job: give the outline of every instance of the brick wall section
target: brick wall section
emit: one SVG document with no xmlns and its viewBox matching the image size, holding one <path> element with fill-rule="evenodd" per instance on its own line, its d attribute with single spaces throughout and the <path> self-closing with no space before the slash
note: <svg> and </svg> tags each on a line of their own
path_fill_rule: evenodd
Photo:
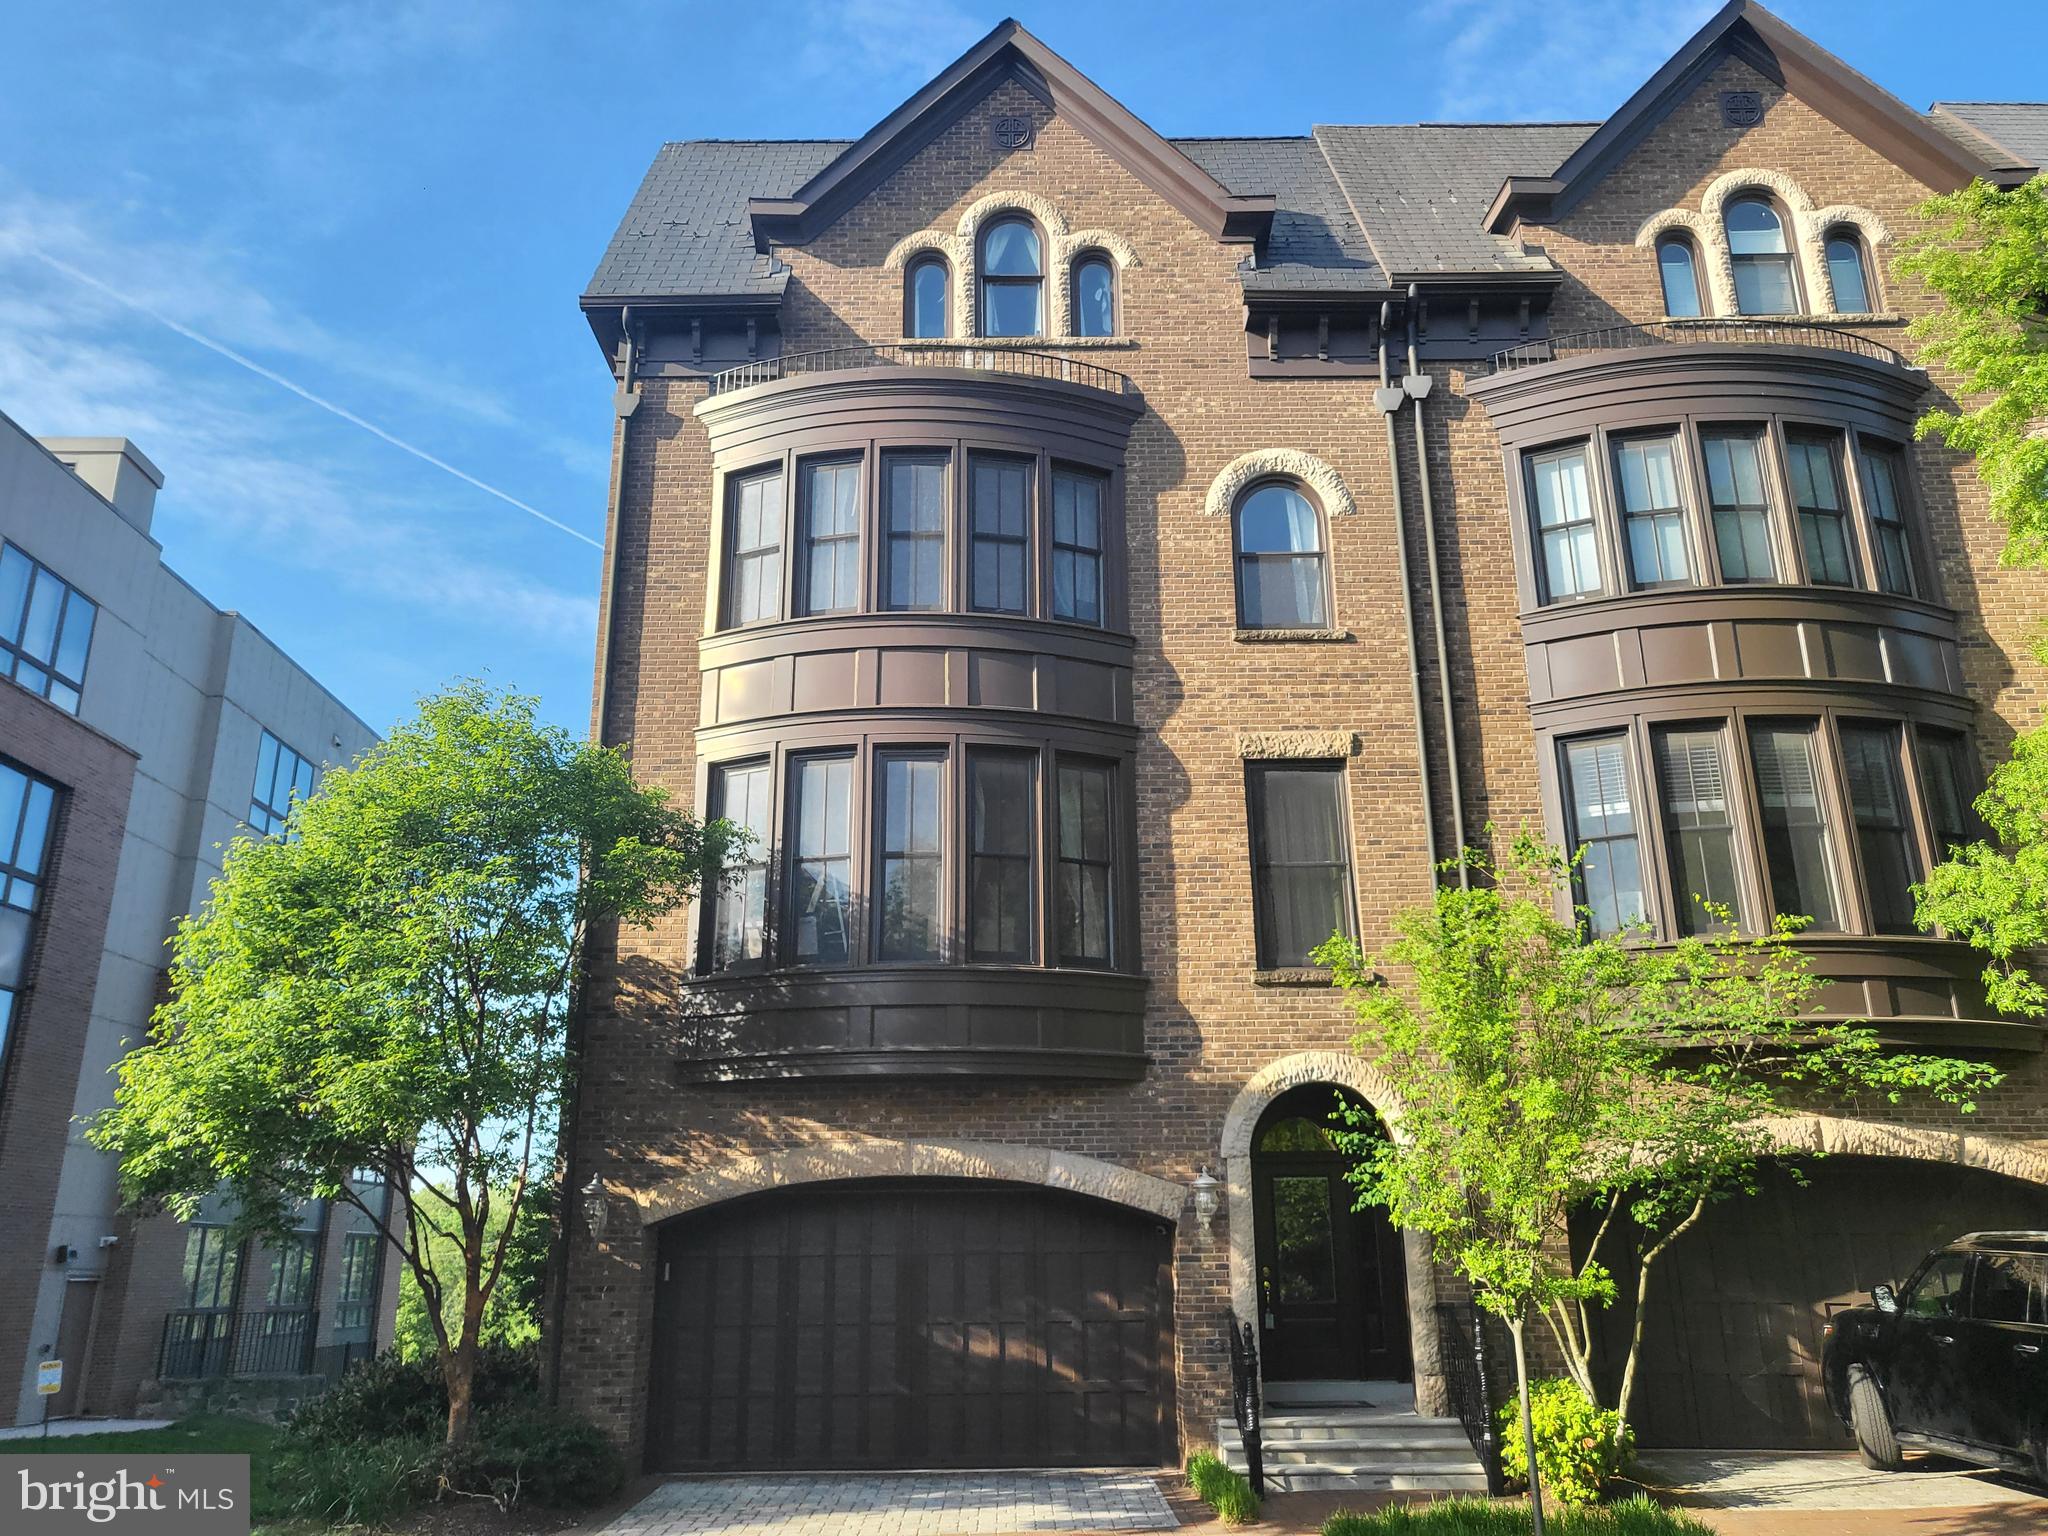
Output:
<svg viewBox="0 0 2048 1536">
<path fill-rule="evenodd" d="M 136 763 L 133 753 L 47 703 L 10 684 L 0 684 L 0 758 L 61 787 L 42 887 L 26 989 L 17 1002 L 0 1088 L 0 1166 L 8 1170 L 0 1194 L 0 1359 L 19 1361 L 55 1339 L 28 1338 L 39 1281 L 52 1260 L 46 1241 L 113 890 Z"/>
<path fill-rule="evenodd" d="M 785 352 L 897 338 L 902 278 L 881 263 L 904 234 L 954 225 L 965 206 L 994 191 L 1048 197 L 1075 227 L 1103 226 L 1128 236 L 1143 264 L 1122 277 L 1121 317 L 1133 345 L 1076 354 L 1131 374 L 1148 404 L 1127 454 L 1131 621 L 1135 631 L 1142 955 L 1153 982 L 1146 1024 L 1153 1066 L 1138 1084 L 763 1082 L 725 1089 L 675 1086 L 679 1036 L 664 1002 L 690 961 L 684 922 L 626 934 L 596 956 L 575 1167 L 634 1191 L 734 1158 L 846 1137 L 964 1136 L 1078 1152 L 1183 1182 L 1215 1161 L 1220 1122 L 1245 1079 L 1280 1055 L 1345 1045 L 1346 1012 L 1328 990 L 1255 987 L 1239 727 L 1338 728 L 1360 733 L 1348 776 L 1361 929 L 1369 944 L 1428 891 L 1385 434 L 1365 380 L 1248 380 L 1233 248 L 1218 245 L 1014 84 L 971 110 L 808 247 L 777 252 L 793 269 L 783 316 Z M 607 738 L 630 743 L 641 774 L 689 799 L 712 494 L 705 435 L 690 413 L 702 383 L 652 380 L 625 431 Z M 1457 392 L 1463 370 L 1439 367 L 1429 417 L 1469 835 L 1539 815 L 1500 451 L 1484 412 Z M 1560 229 L 1528 232 L 1574 273 L 1552 325 L 1560 331 L 1658 310 L 1654 262 L 1632 242 L 1644 215 L 1688 198 L 1729 164 L 1773 165 L 1803 179 L 1817 202 L 1863 202 L 1903 230 L 1923 190 L 1806 109 L 1770 96 L 1764 122 L 1745 136 L 1701 125 L 1725 79 L 1715 79 Z M 1263 447 L 1304 448 L 1337 468 L 1359 509 L 1329 526 L 1336 623 L 1355 637 L 1343 644 L 1264 646 L 1234 641 L 1230 527 L 1202 510 L 1207 485 L 1237 454 Z M 561 1383 L 565 1399 L 636 1449 L 644 1432 L 653 1249 L 622 1200 L 600 1245 L 572 1223 Z M 2017 659 L 2018 623 L 2048 607 L 2039 586 L 1996 572 L 1979 489 L 1967 468 L 1926 451 L 1924 498 L 1936 518 L 1952 595 L 1986 605 L 1969 675 L 1982 703 L 2020 726 L 2039 715 L 2042 679 Z M 1224 1405 L 1227 1221 L 1209 1241 L 1184 1221 L 1175 1257 L 1183 1441 L 1203 1440 Z M 2036 1140 L 2048 1137 L 2048 1085 L 2034 1057 L 1983 1108 L 1981 1129 Z M 986 119 L 994 113 L 1029 115 L 1038 131 L 1031 151 L 995 151 Z M 1420 548 L 1410 423 L 1401 416 L 1400 451 L 1413 548 Z M 1430 770 L 1442 783 L 1445 744 L 1433 740 Z M 1427 593 L 1418 568 L 1411 574 L 1419 615 Z"/>
</svg>

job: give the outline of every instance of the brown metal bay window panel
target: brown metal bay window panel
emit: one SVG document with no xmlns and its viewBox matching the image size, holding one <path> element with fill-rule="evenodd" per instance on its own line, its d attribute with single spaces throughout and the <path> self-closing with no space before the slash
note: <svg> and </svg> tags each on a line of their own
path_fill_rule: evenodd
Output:
<svg viewBox="0 0 2048 1536">
<path fill-rule="evenodd" d="M 1751 723 L 1749 734 L 1771 894 L 1777 913 L 1809 917 L 1812 931 L 1836 931 L 1842 927 L 1828 820 L 1816 761 L 1817 731 L 1812 721 L 1763 721 Z"/>
<path fill-rule="evenodd" d="M 1666 842 L 1674 889 L 1677 929 L 1682 935 L 1710 931 L 1720 926 L 1709 913 L 1706 903 L 1725 908 L 1739 920 L 1741 911 L 1737 874 L 1734 819 L 1720 727 L 1690 727 L 1662 730 L 1653 737 Z"/>
<path fill-rule="evenodd" d="M 1901 762 L 1901 734 L 1898 726 L 1875 723 L 1844 723 L 1839 729 L 1850 807 L 1855 824 L 1870 925 L 1876 932 L 1909 933 L 1916 931 L 1911 885 L 1921 876 L 1906 802 Z"/>
<path fill-rule="evenodd" d="M 1333 937 L 1355 935 L 1349 841 L 1344 801 L 1342 762 L 1248 764 L 1257 962 L 1262 969 L 1313 966 L 1313 951 Z"/>
<path fill-rule="evenodd" d="M 977 962 L 1031 963 L 1036 959 L 1034 853 L 1037 841 L 1033 818 L 1035 758 L 1031 753 L 974 749 L 967 756 L 968 878 L 968 959 Z"/>
<path fill-rule="evenodd" d="M 1643 923 L 1647 916 L 1636 816 L 1629 782 L 1627 734 L 1614 734 L 1568 742 L 1563 747 L 1569 844 L 1574 851 L 1584 849 L 1575 880 L 1578 901 L 1586 910 L 1589 926 L 1596 935 L 1610 936 Z"/>
</svg>

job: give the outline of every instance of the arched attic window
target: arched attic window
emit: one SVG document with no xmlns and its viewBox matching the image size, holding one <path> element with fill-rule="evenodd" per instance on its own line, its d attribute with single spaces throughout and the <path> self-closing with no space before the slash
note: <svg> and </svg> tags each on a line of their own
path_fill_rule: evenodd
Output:
<svg viewBox="0 0 2048 1536">
<path fill-rule="evenodd" d="M 1704 314 L 1703 294 L 1699 280 L 1699 267 L 1696 250 L 1690 237 L 1682 234 L 1669 234 L 1659 240 L 1656 249 L 1665 313 L 1670 318 L 1698 318 Z"/>
<path fill-rule="evenodd" d="M 1867 314 L 1874 311 L 1873 292 L 1866 246 L 1859 232 L 1853 226 L 1841 225 L 1830 229 L 1825 240 L 1825 258 L 1833 294 L 1835 312 L 1839 314 Z"/>
<path fill-rule="evenodd" d="M 1738 313 L 1745 315 L 1788 315 L 1800 312 L 1800 299 L 1795 271 L 1782 216 L 1770 200 L 1758 193 L 1733 199 L 1726 207 L 1724 222 L 1732 262 Z"/>
<path fill-rule="evenodd" d="M 1249 629 L 1322 629 L 1329 626 L 1329 612 L 1323 517 L 1320 508 L 1294 482 L 1271 480 L 1254 486 L 1240 498 L 1233 513 L 1240 626 Z"/>
<path fill-rule="evenodd" d="M 1043 334 L 1044 290 L 1043 245 L 1035 225 L 1021 216 L 1007 215 L 988 224 L 981 234 L 979 255 L 980 333 L 986 337 L 1035 337 Z"/>
<path fill-rule="evenodd" d="M 1074 263 L 1072 282 L 1072 303 L 1074 334 L 1086 337 L 1108 337 L 1116 334 L 1116 288 L 1115 267 L 1110 257 L 1099 249 L 1081 253 Z"/>
<path fill-rule="evenodd" d="M 950 271 L 944 258 L 933 252 L 913 259 L 906 271 L 904 335 L 914 338 L 944 338 L 950 334 L 949 307 Z"/>
</svg>

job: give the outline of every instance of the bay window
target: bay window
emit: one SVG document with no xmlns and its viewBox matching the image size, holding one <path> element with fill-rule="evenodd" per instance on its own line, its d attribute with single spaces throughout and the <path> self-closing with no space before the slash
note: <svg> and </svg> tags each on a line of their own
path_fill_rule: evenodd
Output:
<svg viewBox="0 0 2048 1536">
<path fill-rule="evenodd" d="M 1026 461 L 978 456 L 971 460 L 970 489 L 970 606 L 980 612 L 1026 613 L 1029 601 L 1031 488 L 1032 466 Z"/>
<path fill-rule="evenodd" d="M 710 814 L 732 823 L 749 834 L 748 846 L 729 861 L 711 908 L 710 969 L 720 971 L 763 963 L 767 954 L 766 913 L 771 820 L 771 771 L 766 761 L 717 767 L 712 773 Z"/>
<path fill-rule="evenodd" d="M 789 878 L 791 959 L 802 965 L 845 965 L 851 962 L 852 787 L 854 762 L 850 756 L 807 756 L 796 760 L 793 769 Z"/>
<path fill-rule="evenodd" d="M 1567 742 L 1563 752 L 1568 851 L 1580 854 L 1575 880 L 1578 904 L 1584 908 L 1589 926 L 1596 936 L 1612 936 L 1644 923 L 1647 913 L 1628 761 L 1628 738 L 1623 732 Z"/>
<path fill-rule="evenodd" d="M 1839 437 L 1798 435 L 1788 437 L 1786 446 L 1793 505 L 1796 513 L 1809 582 L 1842 586 L 1853 585 L 1846 502 L 1839 464 Z"/>
<path fill-rule="evenodd" d="M 1715 543 L 1724 582 L 1770 582 L 1778 579 L 1762 458 L 1761 435 L 1754 431 L 1720 430 L 1701 435 Z"/>
<path fill-rule="evenodd" d="M 1844 722 L 1839 730 L 1848 798 L 1862 865 L 1863 883 L 1870 925 L 1877 932 L 1908 933 L 1915 931 L 1911 885 L 1921 876 L 1906 805 L 1901 763 L 1901 733 L 1896 725 Z"/>
<path fill-rule="evenodd" d="M 1692 579 L 1673 437 L 1625 438 L 1615 449 L 1616 476 L 1631 582 L 1638 588 L 1685 584 Z"/>
<path fill-rule="evenodd" d="M 877 959 L 886 962 L 934 962 L 943 957 L 941 908 L 943 757 L 929 752 L 891 752 L 876 756 L 879 799 L 874 823 L 877 829 Z"/>
<path fill-rule="evenodd" d="M 804 465 L 798 563 L 799 585 L 798 612 L 807 615 L 853 612 L 860 607 L 860 525 L 859 486 L 862 466 L 859 460 L 838 460 Z"/>
<path fill-rule="evenodd" d="M 1108 764 L 1062 759 L 1057 766 L 1056 845 L 1056 908 L 1057 960 L 1061 965 L 1106 966 L 1112 964 L 1112 770 Z"/>
<path fill-rule="evenodd" d="M 1102 584 L 1104 478 L 1098 474 L 1062 469 L 1053 471 L 1051 550 L 1051 617 L 1099 626 L 1104 618 Z"/>
<path fill-rule="evenodd" d="M 779 469 L 734 478 L 728 490 L 727 553 L 724 585 L 726 626 L 734 626 L 774 620 L 781 617 L 782 555 L 782 475 Z"/>
<path fill-rule="evenodd" d="M 884 457 L 885 540 L 883 546 L 883 606 L 894 611 L 938 610 L 944 604 L 944 483 L 947 466 L 945 457 L 927 454 L 893 454 Z"/>
<path fill-rule="evenodd" d="M 1705 904 L 1724 908 L 1739 917 L 1741 909 L 1736 872 L 1735 827 L 1720 728 L 1679 727 L 1660 730 L 1653 737 L 1678 931 L 1683 934 L 1705 932 L 1719 926 Z"/>
<path fill-rule="evenodd" d="M 1581 444 L 1533 455 L 1530 460 L 1530 477 L 1540 553 L 1538 564 L 1547 600 L 1555 601 L 1598 594 L 1603 589 L 1585 446 Z"/>
<path fill-rule="evenodd" d="M 1777 913 L 1811 918 L 1810 931 L 1831 931 L 1841 928 L 1829 824 L 1816 756 L 1816 729 L 1809 721 L 1753 722 L 1749 732 L 1769 886 Z"/>
<path fill-rule="evenodd" d="M 967 755 L 968 875 L 968 958 L 978 962 L 1029 963 L 1035 955 L 1033 863 L 1036 840 L 1033 813 L 1034 757 L 1014 751 L 973 750 Z"/>
</svg>

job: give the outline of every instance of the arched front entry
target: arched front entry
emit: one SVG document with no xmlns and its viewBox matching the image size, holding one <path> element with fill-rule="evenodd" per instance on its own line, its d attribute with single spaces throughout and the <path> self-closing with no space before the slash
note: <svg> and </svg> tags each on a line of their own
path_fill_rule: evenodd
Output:
<svg viewBox="0 0 2048 1536">
<path fill-rule="evenodd" d="M 1411 1373 L 1403 1245 L 1382 1210 L 1355 1210 L 1356 1191 L 1345 1176 L 1354 1159 L 1338 1149 L 1329 1132 L 1340 1093 L 1329 1084 L 1306 1084 L 1283 1093 L 1269 1105 L 1254 1129 L 1250 1158 L 1256 1249 L 1260 1351 L 1267 1380 L 1409 1380 Z M 1359 1096 L 1345 1094 L 1352 1108 L 1372 1114 Z"/>
</svg>

